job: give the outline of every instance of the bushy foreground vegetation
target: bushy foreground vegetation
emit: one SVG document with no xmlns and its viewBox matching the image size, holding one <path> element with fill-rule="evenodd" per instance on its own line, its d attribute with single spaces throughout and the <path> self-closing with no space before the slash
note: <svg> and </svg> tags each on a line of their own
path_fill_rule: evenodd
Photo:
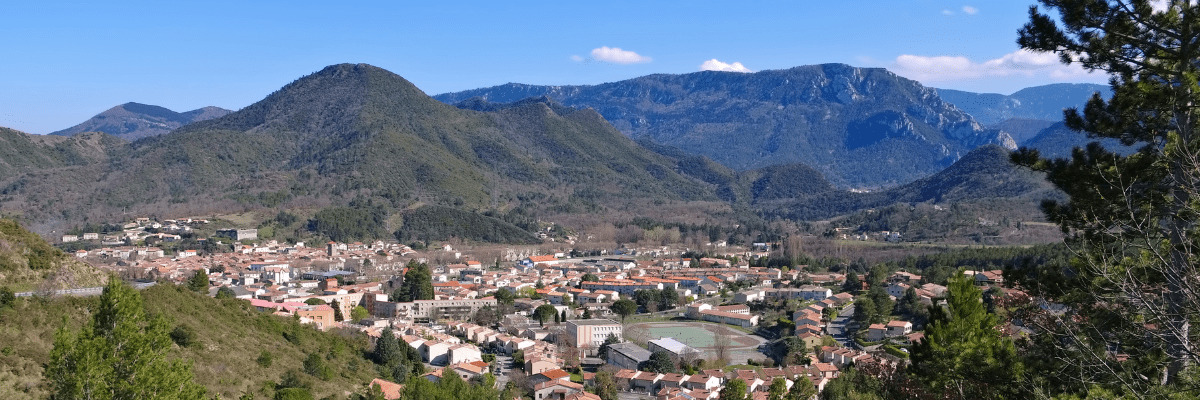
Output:
<svg viewBox="0 0 1200 400">
<path fill-rule="evenodd" d="M 342 396 L 361 389 L 372 379 L 380 376 L 380 370 L 368 357 L 370 346 L 365 336 L 355 332 L 321 332 L 294 320 L 258 311 L 242 300 L 233 299 L 217 300 L 171 285 L 156 285 L 141 292 L 147 318 L 164 317 L 171 341 L 165 342 L 165 358 L 189 363 L 196 382 L 206 390 L 208 397 L 237 398 L 248 393 L 260 398 L 272 398 L 283 389 L 292 388 L 311 393 L 318 398 L 330 395 Z M 18 300 L 10 307 L 0 307 L 0 399 L 46 398 L 54 387 L 43 380 L 46 365 L 51 363 L 56 329 L 62 327 L 68 332 L 78 332 L 91 326 L 93 316 L 102 309 L 100 298 L 39 298 Z"/>
</svg>

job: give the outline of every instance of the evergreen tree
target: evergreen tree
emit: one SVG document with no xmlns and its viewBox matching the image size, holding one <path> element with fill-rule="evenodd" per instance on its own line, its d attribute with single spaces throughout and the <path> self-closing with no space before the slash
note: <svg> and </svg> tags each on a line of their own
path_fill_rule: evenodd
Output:
<svg viewBox="0 0 1200 400">
<path fill-rule="evenodd" d="M 649 359 L 641 365 L 641 370 L 660 373 L 674 373 L 676 369 L 675 363 L 670 354 L 663 350 L 659 350 L 652 353 Z"/>
<path fill-rule="evenodd" d="M 959 274 L 949 280 L 947 305 L 943 307 L 934 307 L 923 339 L 914 346 L 912 352 L 912 371 L 916 378 L 926 383 L 930 390 L 940 397 L 946 396 L 959 399 L 1020 398 L 1015 383 L 1021 380 L 1025 368 L 1017 356 L 1013 342 L 1002 336 L 998 328 L 999 322 L 996 316 L 987 312 L 981 300 L 982 292 L 973 284 L 974 280 L 965 275 Z"/>
<path fill-rule="evenodd" d="M 854 302 L 854 314 L 853 319 L 858 325 L 859 330 L 865 330 L 868 326 L 876 321 L 880 318 L 877 314 L 877 308 L 876 308 L 873 300 L 868 297 L 864 296 Z"/>
<path fill-rule="evenodd" d="M 602 345 L 598 348 L 598 357 L 602 360 L 607 361 L 607 353 L 610 345 L 619 343 L 620 339 L 614 334 L 610 333 L 606 338 Z"/>
<path fill-rule="evenodd" d="M 164 318 L 147 316 L 140 293 L 116 278 L 110 278 L 100 298 L 100 305 L 92 319 L 92 323 L 77 334 L 71 334 L 62 329 L 58 331 L 45 375 L 53 399 L 203 399 L 206 389 L 194 382 L 190 364 L 180 360 L 168 360 L 166 352 L 170 348 L 169 325 Z"/>
<path fill-rule="evenodd" d="M 236 293 L 230 288 L 225 286 L 221 286 L 215 294 L 215 298 L 220 299 L 227 299 L 236 298 Z"/>
<path fill-rule="evenodd" d="M 619 400 L 619 391 L 614 374 L 610 370 L 602 368 L 601 370 L 597 372 L 594 379 L 595 385 L 593 388 L 593 393 L 600 397 L 603 400 Z"/>
<path fill-rule="evenodd" d="M 1184 383 L 1188 368 L 1200 363 L 1196 344 L 1200 336 L 1190 325 L 1200 319 L 1200 283 L 1196 279 L 1200 253 L 1200 171 L 1196 161 L 1200 152 L 1200 48 L 1194 45 L 1200 37 L 1200 4 L 1182 1 L 1113 0 L 1039 0 L 1046 10 L 1030 8 L 1030 21 L 1021 29 L 1018 43 L 1027 50 L 1055 53 L 1062 60 L 1110 74 L 1111 99 L 1095 94 L 1081 112 L 1072 108 L 1064 113 L 1066 126 L 1094 138 L 1112 138 L 1139 148 L 1132 154 L 1120 155 L 1095 143 L 1073 151 L 1070 159 L 1046 160 L 1035 150 L 1023 149 L 1012 157 L 1016 162 L 1047 173 L 1047 179 L 1070 197 L 1066 204 L 1048 200 L 1042 204 L 1049 221 L 1059 224 L 1076 256 L 1070 265 L 1025 272 L 1029 279 L 1016 278 L 1034 295 L 1068 305 L 1066 314 L 1046 316 L 1037 339 L 1063 362 L 1048 368 L 1067 372 L 1071 392 L 1082 393 L 1098 381 L 1121 392 L 1146 393 L 1156 385 L 1183 384 L 1177 391 L 1200 391 L 1198 382 Z"/>
<path fill-rule="evenodd" d="M 750 398 L 748 394 L 748 387 L 745 381 L 739 378 L 735 378 L 727 382 L 723 389 L 722 388 L 717 399 L 722 400 L 746 400 Z"/>
<path fill-rule="evenodd" d="M 207 293 L 210 283 L 207 275 L 203 269 L 197 269 L 189 279 L 186 284 L 187 288 L 198 293 Z"/>
<path fill-rule="evenodd" d="M 849 271 L 846 275 L 846 279 L 843 285 L 842 290 L 845 292 L 853 294 L 858 292 L 860 290 L 861 286 L 858 276 L 854 271 Z"/>
<path fill-rule="evenodd" d="M 867 400 L 882 399 L 881 394 L 884 390 L 884 384 L 880 380 L 853 367 L 851 367 L 842 371 L 837 378 L 830 381 L 820 393 L 820 400 Z"/>
<path fill-rule="evenodd" d="M 329 304 L 333 308 L 335 321 L 339 322 L 344 321 L 344 316 L 343 316 L 340 304 L 338 300 L 334 300 Z"/>
<path fill-rule="evenodd" d="M 412 260 L 407 263 L 406 268 L 408 269 L 404 276 L 401 286 L 394 291 L 389 300 L 399 302 L 410 302 L 416 300 L 429 300 L 434 298 L 434 292 L 432 284 L 432 272 L 427 264 Z"/>
<path fill-rule="evenodd" d="M 787 390 L 786 381 L 782 378 L 775 378 L 770 385 L 768 389 L 768 400 L 784 400 Z"/>
<path fill-rule="evenodd" d="M 539 322 L 539 324 L 544 326 L 544 323 L 552 318 L 557 319 L 558 317 L 558 313 L 557 309 L 553 306 L 548 304 L 544 304 L 534 309 L 534 316 Z"/>
<path fill-rule="evenodd" d="M 801 376 L 794 382 L 792 387 L 783 398 L 786 400 L 810 400 L 819 394 L 816 388 L 806 377 Z"/>
<path fill-rule="evenodd" d="M 677 291 L 672 287 L 666 287 L 660 291 L 660 298 L 659 303 L 663 310 L 670 309 L 675 307 L 679 299 L 679 295 Z"/>
<path fill-rule="evenodd" d="M 637 309 L 637 304 L 631 300 L 627 299 L 618 300 L 612 304 L 611 308 L 613 312 L 621 316 L 623 322 L 630 315 L 634 314 Z"/>
<path fill-rule="evenodd" d="M 0 307 L 5 307 L 13 305 L 16 301 L 16 297 L 14 292 L 6 286 L 4 287 L 0 287 Z"/>
<path fill-rule="evenodd" d="M 400 347 L 399 341 L 395 336 L 393 332 L 390 328 L 385 328 L 380 334 L 380 338 L 377 339 L 375 347 L 372 352 L 372 358 L 377 364 L 386 365 L 394 364 L 403 361 L 403 354 Z"/>
<path fill-rule="evenodd" d="M 515 299 L 515 295 L 511 289 L 505 287 L 497 290 L 493 295 L 499 304 L 504 305 L 512 305 Z"/>
</svg>

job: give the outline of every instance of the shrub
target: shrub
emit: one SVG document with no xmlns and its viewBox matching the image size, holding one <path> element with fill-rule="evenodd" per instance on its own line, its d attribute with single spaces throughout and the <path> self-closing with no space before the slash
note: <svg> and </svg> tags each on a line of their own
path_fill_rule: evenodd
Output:
<svg viewBox="0 0 1200 400">
<path fill-rule="evenodd" d="M 194 329 L 189 326 L 181 324 L 175 327 L 169 334 L 173 342 L 182 347 L 188 347 L 197 344 L 197 335 Z"/>
</svg>

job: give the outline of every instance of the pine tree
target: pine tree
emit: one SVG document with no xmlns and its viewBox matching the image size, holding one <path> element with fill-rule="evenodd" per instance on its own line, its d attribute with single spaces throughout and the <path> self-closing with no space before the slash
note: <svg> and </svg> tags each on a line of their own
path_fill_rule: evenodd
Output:
<svg viewBox="0 0 1200 400">
<path fill-rule="evenodd" d="M 171 346 L 168 322 L 161 317 L 147 317 L 140 292 L 112 277 L 101 295 L 99 308 L 93 316 L 92 323 L 76 335 L 61 329 L 56 333 L 54 346 L 45 375 L 53 399 L 203 399 L 206 389 L 194 382 L 190 364 L 180 360 L 168 360 L 167 351 Z"/>
<path fill-rule="evenodd" d="M 343 316 L 340 304 L 338 300 L 334 300 L 329 304 L 333 308 L 335 321 L 339 322 L 344 321 L 344 316 Z"/>
<path fill-rule="evenodd" d="M 1200 5 L 1186 1 L 1110 0 L 1040 0 L 1046 11 L 1030 8 L 1030 21 L 1021 29 L 1018 43 L 1028 51 L 1056 53 L 1062 61 L 1109 73 L 1112 96 L 1108 101 L 1096 93 L 1081 112 L 1072 108 L 1064 113 L 1066 126 L 1094 138 L 1113 138 L 1138 149 L 1132 154 L 1120 155 L 1095 143 L 1074 151 L 1069 159 L 1046 160 L 1035 150 L 1023 149 L 1012 157 L 1015 162 L 1047 173 L 1047 179 L 1070 197 L 1066 204 L 1047 200 L 1042 206 L 1049 220 L 1061 226 L 1076 257 L 1070 265 L 1025 272 L 1028 279 L 1017 277 L 1032 294 L 1067 305 L 1066 314 L 1045 316 L 1046 321 L 1037 325 L 1039 338 L 1062 363 L 1052 367 L 1074 377 L 1069 390 L 1080 394 L 1097 381 L 1130 393 L 1147 393 L 1152 385 L 1181 383 L 1187 369 L 1200 363 L 1199 334 L 1190 324 L 1200 320 L 1200 284 L 1195 278 L 1200 259 L 1200 173 L 1200 83 L 1200 48 L 1195 45 L 1200 36 Z M 1179 390 L 1199 390 L 1200 385 L 1193 381 Z"/>
<path fill-rule="evenodd" d="M 207 293 L 210 283 L 206 272 L 202 269 L 197 269 L 187 282 L 187 288 L 198 293 Z"/>
<path fill-rule="evenodd" d="M 995 315 L 987 312 L 982 300 L 982 292 L 973 285 L 974 280 L 960 273 L 949 281 L 947 305 L 943 307 L 934 307 L 923 339 L 914 346 L 912 352 L 912 371 L 917 378 L 925 382 L 934 394 L 960 399 L 1021 398 L 1015 392 L 1023 372 L 1023 365 L 1017 356 L 1015 347 L 1012 341 L 1002 336 L 998 329 L 999 321 Z"/>
<path fill-rule="evenodd" d="M 788 390 L 787 394 L 784 397 L 785 400 L 808 400 L 818 395 L 816 388 L 806 377 L 800 376 L 793 384 L 792 388 Z"/>
<path fill-rule="evenodd" d="M 615 302 L 610 306 L 613 312 L 621 316 L 623 322 L 629 315 L 635 314 L 638 306 L 634 301 L 627 299 L 622 299 Z"/>
<path fill-rule="evenodd" d="M 735 378 L 727 382 L 725 386 L 720 391 L 718 399 L 721 400 L 745 400 L 749 398 L 748 391 L 748 387 L 745 381 L 739 378 Z"/>
<path fill-rule="evenodd" d="M 782 378 L 775 378 L 770 385 L 768 389 L 768 400 L 784 400 L 784 398 L 787 393 L 787 388 L 785 380 Z"/>
</svg>

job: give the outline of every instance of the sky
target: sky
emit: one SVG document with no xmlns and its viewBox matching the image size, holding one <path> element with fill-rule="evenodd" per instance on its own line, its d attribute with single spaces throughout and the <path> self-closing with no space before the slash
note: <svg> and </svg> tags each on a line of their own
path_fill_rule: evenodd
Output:
<svg viewBox="0 0 1200 400">
<path fill-rule="evenodd" d="M 111 107 L 130 101 L 163 106 L 181 112 L 212 105 L 236 110 L 257 101 L 295 79 L 337 63 L 370 63 L 401 75 L 430 95 L 514 82 L 552 85 L 605 83 L 656 73 L 687 73 L 707 69 L 748 72 L 824 63 L 884 68 L 932 87 L 1007 94 L 1026 87 L 1059 82 L 1106 82 L 1105 76 L 1058 63 L 1053 55 L 1023 52 L 1016 44 L 1017 31 L 1027 20 L 1031 0 L 963 1 L 923 0 L 871 1 L 552 1 L 409 2 L 405 1 L 149 1 L 75 2 L 15 0 L 0 3 L 0 125 L 39 135 L 73 126 Z"/>
</svg>

